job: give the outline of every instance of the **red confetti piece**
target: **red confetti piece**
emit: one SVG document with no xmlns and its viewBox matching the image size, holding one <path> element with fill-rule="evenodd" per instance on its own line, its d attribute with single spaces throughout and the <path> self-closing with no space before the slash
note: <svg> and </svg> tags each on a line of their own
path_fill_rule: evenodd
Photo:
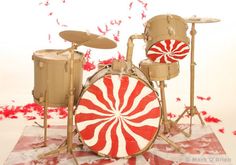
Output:
<svg viewBox="0 0 236 165">
<path fill-rule="evenodd" d="M 47 15 L 50 16 L 54 15 L 53 14 L 53 12 L 51 12 Z"/>
<path fill-rule="evenodd" d="M 181 101 L 181 98 L 177 97 L 176 99 L 176 103 L 177 102 Z"/>
<path fill-rule="evenodd" d="M 147 18 L 146 17 L 146 15 L 144 11 L 142 11 L 141 15 L 141 19 Z"/>
<path fill-rule="evenodd" d="M 207 114 L 207 112 L 205 111 L 201 111 L 201 113 L 203 116 Z"/>
<path fill-rule="evenodd" d="M 17 119 L 18 117 L 14 115 L 9 117 L 9 118 L 13 119 Z"/>
<path fill-rule="evenodd" d="M 224 128 L 222 128 L 218 130 L 219 132 L 224 133 L 225 129 L 224 131 Z"/>
<path fill-rule="evenodd" d="M 166 115 L 170 118 L 175 118 L 177 116 L 175 114 L 169 113 Z"/>
<path fill-rule="evenodd" d="M 133 5 L 133 2 L 130 2 L 129 6 L 129 10 L 131 10 Z"/>
<path fill-rule="evenodd" d="M 90 71 L 96 68 L 95 64 L 93 63 L 95 62 L 85 61 L 87 62 L 83 65 L 83 69 L 87 71 Z"/>
<path fill-rule="evenodd" d="M 114 40 L 117 42 L 121 41 L 119 40 L 120 32 L 121 31 L 117 31 L 117 34 L 113 34 Z"/>
<path fill-rule="evenodd" d="M 236 135 L 236 130 L 232 132 L 234 134 L 232 135 Z"/>
<path fill-rule="evenodd" d="M 91 49 L 86 50 L 86 53 L 84 54 L 84 58 L 88 59 L 92 58 L 90 57 L 91 53 Z"/>
<path fill-rule="evenodd" d="M 106 32 L 104 31 L 98 26 L 97 28 L 99 32 L 103 35 L 106 35 Z"/>
<path fill-rule="evenodd" d="M 209 96 L 206 98 L 205 98 L 201 96 L 197 96 L 197 100 L 198 99 L 202 101 L 205 100 L 210 101 L 211 99 L 211 97 Z"/>
<path fill-rule="evenodd" d="M 216 123 L 221 122 L 221 120 L 217 118 L 210 116 L 209 116 L 205 118 L 205 121 L 210 123 L 211 122 Z"/>
<path fill-rule="evenodd" d="M 122 20 L 111 20 L 110 23 L 112 25 L 120 25 L 122 22 Z"/>
<path fill-rule="evenodd" d="M 118 60 L 125 60 L 125 57 L 122 55 L 121 54 L 118 50 Z"/>
</svg>

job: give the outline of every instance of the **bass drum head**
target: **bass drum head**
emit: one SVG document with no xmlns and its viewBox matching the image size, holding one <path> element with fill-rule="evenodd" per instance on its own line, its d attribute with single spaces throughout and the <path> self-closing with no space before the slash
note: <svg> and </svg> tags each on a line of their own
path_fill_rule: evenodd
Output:
<svg viewBox="0 0 236 165">
<path fill-rule="evenodd" d="M 78 132 L 82 142 L 99 155 L 116 158 L 129 157 L 140 154 L 148 149 L 155 140 L 159 130 L 159 125 L 161 114 L 157 93 L 143 81 L 127 75 L 118 75 L 106 74 L 95 82 L 87 87 L 79 100 L 75 115 L 75 121 Z"/>
</svg>

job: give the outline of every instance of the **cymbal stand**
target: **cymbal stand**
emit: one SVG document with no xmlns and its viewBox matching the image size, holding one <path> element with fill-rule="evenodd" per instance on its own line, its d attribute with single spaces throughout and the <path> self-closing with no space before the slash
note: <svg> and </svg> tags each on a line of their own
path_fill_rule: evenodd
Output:
<svg viewBox="0 0 236 165">
<path fill-rule="evenodd" d="M 131 35 L 128 40 L 127 47 L 127 53 L 126 57 L 128 68 L 128 70 L 132 69 L 132 57 L 134 44 L 133 41 L 135 39 L 145 39 L 145 35 L 143 34 L 134 34 L 136 35 Z M 181 153 L 184 153 L 183 149 L 176 144 L 165 136 L 164 134 L 159 131 L 158 136 L 163 140 L 169 144 L 171 146 L 177 151 Z M 161 124 L 162 122 L 163 121 L 167 121 L 167 116 L 166 109 L 165 110 L 165 111 L 163 115 L 161 117 Z M 164 99 L 163 99 L 165 102 L 164 85 L 164 81 L 161 82 L 163 83 L 161 83 L 163 87 L 162 90 L 162 94 L 164 95 L 162 95 Z M 163 106 L 162 104 L 160 105 L 161 109 L 161 110 L 163 114 Z M 166 105 L 167 104 L 164 104 L 164 108 L 166 108 Z M 164 124 L 166 123 L 168 122 L 164 122 Z M 163 126 L 166 127 L 167 129 L 167 126 Z M 153 90 L 155 90 L 154 87 Z"/>
<path fill-rule="evenodd" d="M 195 27 L 195 23 L 192 23 L 190 34 L 191 34 L 191 50 L 190 67 L 190 106 L 186 108 L 182 114 L 176 119 L 175 123 L 179 123 L 177 122 L 187 113 L 189 116 L 190 114 L 190 123 L 189 132 L 189 136 L 191 136 L 192 132 L 192 120 L 193 116 L 198 115 L 198 117 L 200 121 L 203 126 L 205 125 L 205 123 L 202 118 L 194 103 L 194 98 L 195 78 L 195 65 L 196 65 L 194 61 L 194 55 L 195 39 L 196 31 Z"/>
</svg>

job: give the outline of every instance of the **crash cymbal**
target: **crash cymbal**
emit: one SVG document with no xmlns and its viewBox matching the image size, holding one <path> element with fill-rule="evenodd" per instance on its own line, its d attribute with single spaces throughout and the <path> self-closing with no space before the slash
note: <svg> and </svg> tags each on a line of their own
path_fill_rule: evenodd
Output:
<svg viewBox="0 0 236 165">
<path fill-rule="evenodd" d="M 94 34 L 89 33 L 80 31 L 76 31 L 68 30 L 67 31 L 63 31 L 59 33 L 60 37 L 68 41 L 82 45 L 94 48 L 107 49 L 115 48 L 117 46 L 115 42 L 105 37 Z"/>
<path fill-rule="evenodd" d="M 186 23 L 210 23 L 219 22 L 220 20 L 221 19 L 211 18 L 202 18 L 194 16 L 193 17 L 187 18 L 185 19 Z"/>
</svg>

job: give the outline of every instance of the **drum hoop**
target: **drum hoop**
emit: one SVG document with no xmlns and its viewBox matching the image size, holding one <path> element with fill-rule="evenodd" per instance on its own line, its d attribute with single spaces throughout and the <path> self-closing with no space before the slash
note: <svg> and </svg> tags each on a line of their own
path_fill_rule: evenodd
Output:
<svg viewBox="0 0 236 165">
<path fill-rule="evenodd" d="M 128 158 L 136 156 L 141 154 L 151 148 L 153 143 L 154 143 L 158 135 L 159 134 L 162 117 L 162 110 L 158 93 L 157 92 L 151 84 L 147 84 L 146 82 L 137 76 L 133 75 L 130 75 L 126 73 L 127 74 L 123 74 L 123 75 L 134 78 L 140 80 L 152 90 L 154 90 L 153 91 L 157 97 L 156 97 L 159 104 L 159 108 L 160 114 L 161 114 L 159 118 L 157 130 L 152 138 L 144 148 L 138 152 L 132 155 L 131 155 L 124 157 L 114 157 L 107 155 L 104 154 L 97 151 L 92 150 L 84 141 L 82 137 L 80 136 L 80 132 L 77 126 L 77 124 L 74 119 L 77 134 L 78 132 L 78 137 L 82 144 L 87 146 L 90 150 L 100 156 L 106 157 L 109 158 Z M 88 84 L 85 88 L 84 86 L 81 91 L 82 91 L 78 99 L 79 100 L 81 99 L 83 95 L 91 85 L 92 84 Z M 108 72 L 103 76 L 99 77 L 95 82 L 96 82 L 102 78 L 107 75 L 119 75 L 118 73 L 114 73 Z M 91 78 L 97 74 L 100 73 L 98 72 L 104 69 L 108 69 L 105 67 L 96 72 Z M 79 105 L 79 101 L 78 100 L 75 110 L 76 111 Z M 146 77 L 144 73 L 138 68 L 142 73 Z M 149 83 L 150 81 L 147 79 Z"/>
<path fill-rule="evenodd" d="M 54 52 L 52 53 L 58 52 L 63 50 L 61 49 L 41 49 L 43 50 L 38 50 L 33 53 L 32 58 L 33 60 L 37 60 L 45 62 L 45 61 L 48 62 L 48 63 L 57 61 L 58 62 L 63 62 L 68 61 L 68 58 L 62 59 L 58 59 L 54 58 L 50 59 L 44 58 L 46 55 L 50 55 L 50 53 Z M 83 53 L 78 51 L 74 51 L 75 55 L 76 55 L 74 60 L 76 61 L 80 61 L 83 60 Z M 60 56 L 59 54 L 58 56 Z M 41 53 L 43 54 L 40 54 Z"/>
</svg>

